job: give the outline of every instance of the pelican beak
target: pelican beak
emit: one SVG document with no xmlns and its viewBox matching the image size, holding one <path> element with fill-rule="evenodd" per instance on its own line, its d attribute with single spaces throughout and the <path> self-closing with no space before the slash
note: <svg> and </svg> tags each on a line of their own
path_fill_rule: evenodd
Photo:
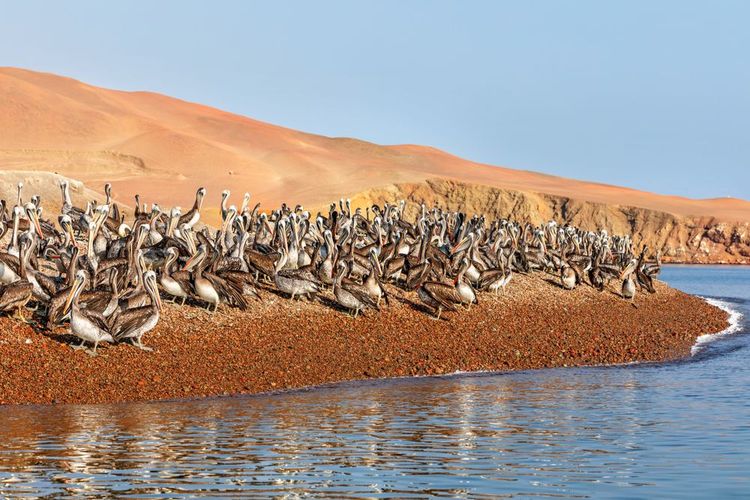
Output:
<svg viewBox="0 0 750 500">
<path fill-rule="evenodd" d="M 27 204 L 30 206 L 26 210 L 28 218 L 33 224 L 35 230 L 40 238 L 44 238 L 40 225 L 37 212 L 35 208 L 31 208 L 31 204 Z"/>
<path fill-rule="evenodd" d="M 182 269 L 183 271 L 188 270 L 190 269 L 198 253 L 196 252 L 188 259 Z"/>
<path fill-rule="evenodd" d="M 162 304 L 159 292 L 158 287 L 155 276 L 150 280 L 151 282 L 151 286 L 153 287 L 154 291 L 154 295 L 156 303 L 157 308 L 160 312 L 162 309 Z"/>
<path fill-rule="evenodd" d="M 44 237 L 39 221 L 38 216 L 35 212 L 33 218 L 35 228 L 39 237 L 42 238 Z"/>
<path fill-rule="evenodd" d="M 82 286 L 83 280 L 77 277 L 76 279 L 71 287 L 70 291 L 66 299 L 64 307 L 64 312 L 67 313 L 70 309 L 73 299 L 76 294 L 78 289 Z"/>
<path fill-rule="evenodd" d="M 375 256 L 374 261 L 378 272 L 378 276 L 382 276 L 383 274 L 383 269 L 379 259 L 378 256 Z"/>
<path fill-rule="evenodd" d="M 620 273 L 620 278 L 618 279 L 623 279 L 634 271 L 635 267 L 635 264 L 631 263 Z"/>
<path fill-rule="evenodd" d="M 459 251 L 464 249 L 466 244 L 468 243 L 469 239 L 468 237 L 464 237 L 461 241 L 456 244 L 451 250 L 451 254 L 455 254 Z"/>
<path fill-rule="evenodd" d="M 71 242 L 72 242 L 77 246 L 80 248 L 79 244 L 76 241 L 75 236 L 73 230 L 72 224 L 68 223 L 65 223 L 65 230 L 68 234 Z"/>
</svg>

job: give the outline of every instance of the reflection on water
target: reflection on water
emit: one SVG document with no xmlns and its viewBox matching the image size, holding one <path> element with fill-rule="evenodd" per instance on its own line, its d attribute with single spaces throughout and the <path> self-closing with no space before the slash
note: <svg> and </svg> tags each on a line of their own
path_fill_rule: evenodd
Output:
<svg viewBox="0 0 750 500">
<path fill-rule="evenodd" d="M 0 494 L 31 495 L 73 494 L 153 496 L 243 494 L 391 497 L 395 495 L 490 496 L 523 494 L 562 497 L 688 495 L 698 492 L 707 496 L 750 493 L 750 413 L 747 336 L 737 335 L 711 345 L 689 362 L 650 366 L 555 370 L 498 375 L 467 376 L 351 384 L 283 395 L 167 403 L 42 407 L 0 408 Z M 688 291 L 701 292 L 702 283 L 712 283 L 713 269 L 668 268 L 664 275 Z M 730 269 L 724 295 L 747 300 L 750 274 L 746 269 Z"/>
</svg>

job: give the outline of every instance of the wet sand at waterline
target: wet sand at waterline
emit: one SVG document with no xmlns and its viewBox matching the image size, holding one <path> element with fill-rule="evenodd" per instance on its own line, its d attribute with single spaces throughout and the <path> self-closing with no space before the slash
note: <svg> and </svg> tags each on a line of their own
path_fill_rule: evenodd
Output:
<svg viewBox="0 0 750 500">
<path fill-rule="evenodd" d="M 435 321 L 413 293 L 390 287 L 391 303 L 354 320 L 335 305 L 328 290 L 313 302 L 290 300 L 269 289 L 261 289 L 262 301 L 254 301 L 245 312 L 223 306 L 213 315 L 194 305 L 179 306 L 166 303 L 158 326 L 143 339 L 155 351 L 146 353 L 126 344 L 100 346 L 97 358 L 70 348 L 78 340 L 67 334 L 67 324 L 52 332 L 5 317 L 0 318 L 0 404 L 58 403 L 97 403 L 191 398 L 270 392 L 356 379 L 447 374 L 462 371 L 496 371 L 670 360 L 688 356 L 697 336 L 718 332 L 727 327 L 727 314 L 716 306 L 657 282 L 657 294 L 637 294 L 634 304 L 619 297 L 614 287 L 601 292 L 584 285 L 568 292 L 557 285 L 553 277 L 540 273 L 528 276 L 516 275 L 503 296 L 479 294 L 480 304 L 447 314 Z"/>
</svg>

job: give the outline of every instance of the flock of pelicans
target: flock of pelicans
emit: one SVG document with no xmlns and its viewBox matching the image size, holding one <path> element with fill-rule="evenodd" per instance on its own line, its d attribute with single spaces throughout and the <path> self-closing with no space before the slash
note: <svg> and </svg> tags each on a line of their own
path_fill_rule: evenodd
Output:
<svg viewBox="0 0 750 500">
<path fill-rule="evenodd" d="M 250 194 L 245 194 L 241 207 L 227 206 L 229 191 L 222 192 L 221 206 L 222 224 L 216 231 L 198 225 L 206 190 L 198 189 L 193 207 L 184 214 L 178 206 L 165 213 L 156 203 L 148 211 L 136 195 L 134 217 L 129 226 L 112 197 L 110 184 L 105 185 L 105 203 L 89 202 L 85 208 L 72 205 L 68 183 L 61 182 L 62 205 L 56 224 L 43 216 L 39 195 L 23 203 L 23 184 L 19 184 L 17 200 L 12 207 L 0 200 L 0 240 L 10 232 L 7 245 L 0 253 L 0 311 L 22 320 L 30 302 L 49 330 L 69 319 L 70 332 L 82 341 L 77 349 L 92 343 L 91 355 L 101 342 L 114 343 L 127 341 L 146 351 L 141 338 L 157 324 L 162 306 L 160 294 L 182 304 L 188 299 L 214 312 L 221 303 L 242 309 L 259 296 L 255 286 L 264 281 L 290 297 L 311 299 L 329 286 L 337 303 L 356 317 L 365 309 L 380 309 L 381 299 L 388 303 L 387 284 L 417 291 L 418 298 L 440 318 L 441 312 L 477 303 L 477 290 L 501 293 L 515 274 L 542 270 L 559 277 L 561 286 L 570 290 L 583 283 L 601 290 L 613 279 L 622 280 L 622 297 L 632 300 L 638 287 L 654 293 L 653 279 L 660 271 L 659 256 L 647 263 L 645 247 L 635 256 L 630 238 L 589 231 L 552 222 L 539 226 L 432 208 L 423 208 L 415 223 L 404 219 L 404 202 L 352 211 L 348 200 L 331 205 L 327 215 L 312 216 L 300 206 L 292 208 L 284 204 L 269 214 L 249 207 Z"/>
</svg>

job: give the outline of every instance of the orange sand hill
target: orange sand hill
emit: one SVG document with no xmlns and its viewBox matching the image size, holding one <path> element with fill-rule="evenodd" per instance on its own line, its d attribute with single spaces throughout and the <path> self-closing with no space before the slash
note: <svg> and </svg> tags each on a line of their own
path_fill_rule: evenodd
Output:
<svg viewBox="0 0 750 500">
<path fill-rule="evenodd" d="M 412 145 L 382 146 L 350 138 L 332 138 L 295 131 L 219 110 L 149 92 L 125 92 L 94 87 L 69 78 L 14 68 L 0 68 L 0 170 L 45 170 L 83 181 L 89 188 L 100 190 L 104 181 L 112 181 L 118 198 L 129 203 L 133 194 L 139 191 L 146 201 L 157 200 L 165 206 L 191 204 L 193 190 L 201 184 L 209 188 L 209 200 L 215 202 L 221 189 L 229 187 L 238 195 L 246 190 L 266 206 L 284 201 L 322 207 L 330 201 L 371 188 L 403 183 L 419 183 L 432 178 L 444 178 L 511 190 L 549 194 L 593 202 L 640 207 L 680 215 L 710 216 L 729 221 L 750 221 L 750 202 L 736 199 L 695 200 L 673 196 L 665 196 L 629 189 L 474 163 L 432 148 Z"/>
</svg>

